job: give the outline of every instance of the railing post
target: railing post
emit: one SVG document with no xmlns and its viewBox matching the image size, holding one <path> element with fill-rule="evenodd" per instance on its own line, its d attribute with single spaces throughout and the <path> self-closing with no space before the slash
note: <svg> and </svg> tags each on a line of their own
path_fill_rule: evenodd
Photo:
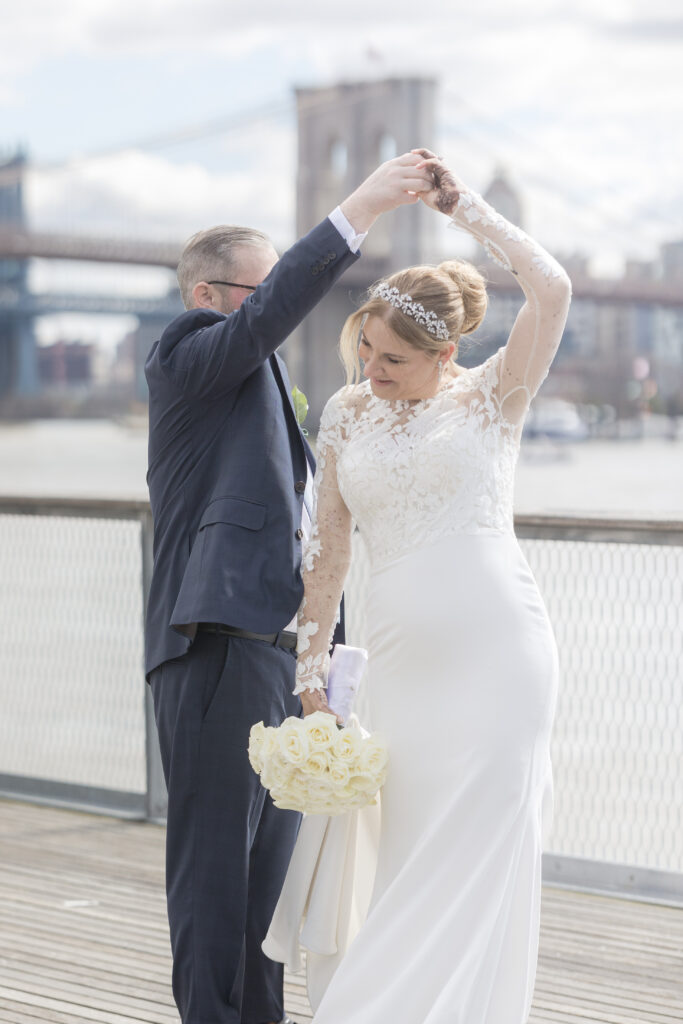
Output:
<svg viewBox="0 0 683 1024">
<path fill-rule="evenodd" d="M 167 794 L 159 747 L 151 689 L 145 681 L 144 685 L 146 776 L 146 816 L 148 820 L 165 819 L 167 811 Z M 153 563 L 153 522 L 151 512 L 145 511 L 141 513 L 141 538 L 143 606 L 143 628 L 146 615 Z"/>
</svg>

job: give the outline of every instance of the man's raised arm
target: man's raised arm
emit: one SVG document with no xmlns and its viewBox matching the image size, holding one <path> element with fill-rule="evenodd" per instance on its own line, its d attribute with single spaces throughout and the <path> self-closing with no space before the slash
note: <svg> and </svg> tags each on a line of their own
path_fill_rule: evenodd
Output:
<svg viewBox="0 0 683 1024">
<path fill-rule="evenodd" d="M 209 308 L 193 309 L 176 319 L 162 335 L 157 354 L 162 372 L 191 400 L 209 400 L 221 397 L 237 386 L 271 355 L 323 297 L 342 273 L 358 257 L 331 216 L 286 251 L 263 282 L 238 308 L 227 316 Z M 417 166 L 423 161 L 419 155 L 409 153 L 386 162 L 374 171 L 338 208 L 357 236 L 363 236 L 381 213 L 418 201 L 419 193 L 431 189 L 433 182 L 431 172 Z"/>
</svg>

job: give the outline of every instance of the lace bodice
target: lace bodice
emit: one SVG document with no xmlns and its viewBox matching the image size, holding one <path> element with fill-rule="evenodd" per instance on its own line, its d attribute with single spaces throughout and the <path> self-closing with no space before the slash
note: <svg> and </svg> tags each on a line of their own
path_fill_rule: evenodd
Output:
<svg viewBox="0 0 683 1024">
<path fill-rule="evenodd" d="M 511 532 L 514 473 L 522 424 L 532 398 L 545 377 L 561 337 L 569 305 L 570 287 L 566 274 L 540 246 L 499 215 L 475 193 L 462 192 L 452 220 L 481 240 L 492 257 L 517 277 L 526 297 L 506 345 L 480 366 L 471 370 L 456 368 L 455 376 L 447 377 L 434 397 L 416 402 L 386 400 L 373 395 L 369 383 L 344 388 L 329 400 L 320 424 L 312 533 L 303 560 L 305 594 L 298 618 L 297 692 L 325 685 L 331 636 L 350 558 L 350 538 L 354 520 L 362 533 L 373 568 L 455 533 Z"/>
</svg>

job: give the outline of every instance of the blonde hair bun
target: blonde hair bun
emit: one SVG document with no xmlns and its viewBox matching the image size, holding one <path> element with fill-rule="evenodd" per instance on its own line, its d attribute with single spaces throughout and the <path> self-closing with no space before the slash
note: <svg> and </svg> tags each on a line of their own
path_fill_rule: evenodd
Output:
<svg viewBox="0 0 683 1024">
<path fill-rule="evenodd" d="M 483 321 L 487 308 L 486 281 L 480 272 L 469 262 L 462 260 L 447 260 L 438 265 L 437 271 L 449 277 L 461 293 L 464 310 L 464 315 L 461 334 L 469 334 L 476 330 Z"/>
</svg>

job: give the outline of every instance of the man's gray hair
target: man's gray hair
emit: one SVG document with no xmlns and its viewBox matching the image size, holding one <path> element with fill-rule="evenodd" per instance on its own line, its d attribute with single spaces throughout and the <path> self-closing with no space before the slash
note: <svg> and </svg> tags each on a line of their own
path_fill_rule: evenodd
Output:
<svg viewBox="0 0 683 1024">
<path fill-rule="evenodd" d="M 235 275 L 239 276 L 239 250 L 245 247 L 256 248 L 272 247 L 272 243 L 266 234 L 255 229 L 230 225 L 220 225 L 196 233 L 186 243 L 177 268 L 177 275 L 182 299 L 186 309 L 192 308 L 194 303 L 192 292 L 196 284 L 202 281 L 219 280 L 233 280 Z"/>
</svg>

